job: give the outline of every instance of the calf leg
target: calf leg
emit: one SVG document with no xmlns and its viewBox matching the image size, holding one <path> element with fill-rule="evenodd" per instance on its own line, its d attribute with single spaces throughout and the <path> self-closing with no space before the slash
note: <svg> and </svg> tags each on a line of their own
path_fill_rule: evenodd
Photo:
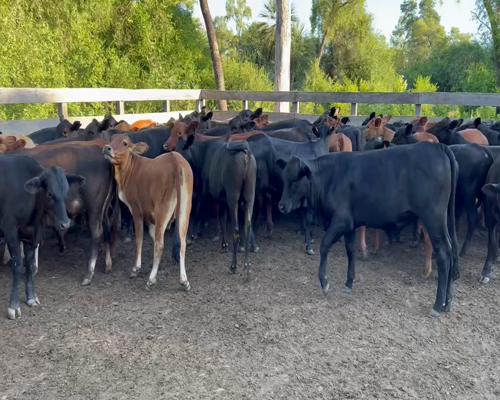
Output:
<svg viewBox="0 0 500 400">
<path fill-rule="evenodd" d="M 244 264 L 245 268 L 245 277 L 248 282 L 251 278 L 251 274 L 249 258 L 249 251 L 252 237 L 253 237 L 252 221 L 253 203 L 245 203 L 245 220 L 244 229 L 246 242 L 245 249 L 245 260 Z"/>
<path fill-rule="evenodd" d="M 327 275 L 327 268 L 328 254 L 331 248 L 340 238 L 345 233 L 345 228 L 343 224 L 337 223 L 332 219 L 332 222 L 329 227 L 322 240 L 320 247 L 320 265 L 318 274 L 319 278 L 320 284 L 325 294 L 329 291 L 329 285 Z"/>
<path fill-rule="evenodd" d="M 272 196 L 268 193 L 265 194 L 266 212 L 266 222 L 268 234 L 268 238 L 271 239 L 274 232 L 274 226 L 272 218 L 272 211 L 273 201 Z"/>
<path fill-rule="evenodd" d="M 355 256 L 354 256 L 356 240 L 356 234 L 354 229 L 348 233 L 344 234 L 345 240 L 345 244 L 346 252 L 348 259 L 348 269 L 347 278 L 344 290 L 349 293 L 352 291 L 353 282 L 355 278 Z"/>
<path fill-rule="evenodd" d="M 368 255 L 366 241 L 366 226 L 363 226 L 359 228 L 359 243 L 360 251 L 362 255 L 363 259 L 366 259 Z"/>
<path fill-rule="evenodd" d="M 425 251 L 426 255 L 425 256 L 425 268 L 424 277 L 427 278 L 432 274 L 432 258 L 433 250 L 431 241 L 427 230 L 425 226 L 422 225 L 422 230 L 424 235 Z M 419 220 L 419 224 L 423 224 L 420 222 Z"/>
<path fill-rule="evenodd" d="M 497 224 L 495 220 L 493 220 L 493 215 L 492 218 L 488 218 L 488 251 L 486 260 L 482 271 L 481 278 L 481 283 L 486 284 L 490 281 L 491 275 L 491 269 L 493 264 L 496 259 L 497 249 L 498 244 L 497 239 L 497 234 L 496 230 Z"/>
<path fill-rule="evenodd" d="M 143 227 L 144 221 L 142 215 L 134 216 L 135 240 L 136 249 L 135 258 L 135 264 L 129 277 L 133 278 L 137 277 L 139 272 L 141 268 L 142 253 L 143 235 Z"/>
<path fill-rule="evenodd" d="M 374 248 L 371 252 L 371 254 L 377 254 L 380 249 L 380 236 L 381 230 L 377 229 L 375 229 L 375 243 Z"/>
<path fill-rule="evenodd" d="M 467 221 L 468 223 L 466 237 L 460 252 L 460 256 L 462 257 L 467 254 L 470 244 L 472 238 L 476 227 L 477 219 L 477 209 L 474 203 L 468 205 L 466 210 L 467 214 Z M 458 224 L 457 226 L 457 232 L 458 230 Z"/>
<path fill-rule="evenodd" d="M 237 271 L 237 253 L 239 241 L 239 234 L 238 211 L 238 201 L 234 199 L 228 199 L 228 206 L 231 223 L 232 227 L 233 237 L 233 254 L 230 270 L 234 275 Z"/>
<path fill-rule="evenodd" d="M 12 273 L 13 273 L 11 294 L 9 307 L 7 313 L 9 319 L 15 319 L 21 316 L 21 311 L 19 303 L 19 284 L 22 272 L 22 266 L 21 255 L 20 242 L 17 236 L 17 233 L 6 233 L 6 240 L 11 256 Z"/>
<path fill-rule="evenodd" d="M 24 259 L 25 266 L 25 285 L 27 304 L 28 306 L 33 307 L 40 305 L 38 298 L 35 293 L 34 287 L 33 278 L 37 271 L 37 264 L 35 254 L 36 249 L 33 249 L 31 244 L 25 244 L 25 261 Z"/>
<path fill-rule="evenodd" d="M 92 279 L 95 272 L 95 267 L 97 260 L 101 241 L 103 232 L 103 228 L 102 223 L 96 216 L 89 215 L 89 225 L 91 240 L 91 254 L 88 263 L 88 269 L 87 273 L 82 282 L 82 285 L 85 286 L 90 285 Z"/>
<path fill-rule="evenodd" d="M 301 207 L 300 209 L 301 225 L 305 238 L 306 250 L 307 254 L 311 255 L 315 254 L 312 248 L 312 245 L 311 224 L 308 223 L 307 218 L 307 210 L 305 207 Z"/>
<path fill-rule="evenodd" d="M 218 209 L 220 210 L 219 215 L 219 221 L 221 228 L 221 252 L 228 252 L 227 231 L 227 214 L 226 205 L 221 205 L 223 206 Z"/>
</svg>

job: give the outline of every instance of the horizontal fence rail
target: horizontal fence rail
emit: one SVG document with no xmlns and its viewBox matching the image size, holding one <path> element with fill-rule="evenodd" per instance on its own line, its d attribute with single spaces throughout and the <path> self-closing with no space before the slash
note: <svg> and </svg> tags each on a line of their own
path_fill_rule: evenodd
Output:
<svg viewBox="0 0 500 400">
<path fill-rule="evenodd" d="M 241 101 L 243 108 L 248 108 L 249 101 L 279 102 L 292 103 L 291 113 L 268 113 L 275 120 L 297 117 L 314 120 L 317 116 L 300 114 L 300 103 L 347 103 L 351 105 L 351 122 L 358 123 L 358 104 L 408 104 L 415 105 L 415 114 L 411 117 L 401 117 L 405 121 L 422 115 L 422 105 L 441 105 L 486 106 L 500 107 L 500 94 L 464 93 L 426 93 L 408 92 L 404 93 L 368 92 L 268 92 L 223 91 L 198 89 L 131 89 L 109 88 L 0 88 L 0 105 L 31 103 L 52 103 L 57 104 L 58 115 L 72 121 L 79 120 L 84 124 L 94 117 L 82 117 L 68 118 L 68 104 L 78 102 L 115 102 L 118 117 L 127 121 L 150 118 L 160 123 L 166 122 L 172 116 L 178 116 L 179 112 L 170 112 L 170 100 L 196 100 L 196 109 L 200 110 L 207 100 L 226 100 Z M 58 121 L 54 118 L 44 120 L 10 121 L 0 121 L 0 131 L 12 133 L 28 133 L 46 127 L 56 125 Z M 147 114 L 124 114 L 126 101 L 163 101 L 163 113 Z M 230 118 L 232 112 L 215 112 L 216 117 L 220 119 Z M 188 111 L 180 111 L 182 115 Z"/>
</svg>

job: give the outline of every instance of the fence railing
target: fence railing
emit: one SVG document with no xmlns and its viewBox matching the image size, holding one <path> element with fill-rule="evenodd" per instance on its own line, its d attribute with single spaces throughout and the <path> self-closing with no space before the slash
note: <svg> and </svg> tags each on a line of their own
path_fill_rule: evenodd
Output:
<svg viewBox="0 0 500 400">
<path fill-rule="evenodd" d="M 500 107 L 500 94 L 458 93 L 418 93 L 414 92 L 400 93 L 335 92 L 260 92 L 226 91 L 192 89 L 184 90 L 156 89 L 81 88 L 44 89 L 32 88 L 0 88 L 0 105 L 30 103 L 56 103 L 59 117 L 68 117 L 68 104 L 76 102 L 114 102 L 117 115 L 122 119 L 129 121 L 151 117 L 160 122 L 164 122 L 174 115 L 170 110 L 170 100 L 196 100 L 196 110 L 200 110 L 207 100 L 231 100 L 242 101 L 242 108 L 248 108 L 248 101 L 283 102 L 292 103 L 291 113 L 270 113 L 277 119 L 289 118 L 300 113 L 300 103 L 346 103 L 351 104 L 350 117 L 357 117 L 358 104 L 409 104 L 415 106 L 415 113 L 413 117 L 422 115 L 422 104 L 437 105 L 488 106 Z M 57 124 L 57 120 L 53 119 L 46 120 L 0 121 L 0 130 L 16 133 L 28 133 L 32 131 Z M 124 114 L 124 104 L 128 101 L 163 101 L 163 113 L 147 114 Z M 78 119 L 85 123 L 94 117 L 77 117 L 69 120 Z M 219 117 L 230 117 L 233 113 L 215 113 Z M 316 116 L 300 114 L 302 118 L 311 119 Z"/>
</svg>

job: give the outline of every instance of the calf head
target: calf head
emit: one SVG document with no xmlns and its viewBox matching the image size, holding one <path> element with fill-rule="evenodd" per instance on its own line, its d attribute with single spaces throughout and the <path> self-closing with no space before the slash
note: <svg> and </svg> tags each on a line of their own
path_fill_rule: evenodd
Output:
<svg viewBox="0 0 500 400">
<path fill-rule="evenodd" d="M 282 196 L 278 206 L 279 210 L 283 213 L 289 213 L 294 210 L 301 207 L 304 199 L 305 199 L 310 195 L 311 187 L 310 181 L 313 176 L 311 171 L 307 165 L 300 159 L 294 156 L 287 162 L 281 159 L 276 161 L 277 166 L 282 169 L 283 189 Z"/>
<path fill-rule="evenodd" d="M 362 126 L 366 126 L 369 122 L 370 121 L 376 117 L 376 114 L 377 113 L 373 112 L 363 121 Z"/>
<path fill-rule="evenodd" d="M 384 124 L 388 123 L 392 116 L 388 116 L 383 118 L 378 117 L 368 122 L 367 126 L 364 131 L 365 136 L 367 140 L 369 140 L 379 136 L 383 136 L 385 140 L 390 142 L 393 140 L 395 132 L 387 128 Z"/>
<path fill-rule="evenodd" d="M 263 115 L 259 118 L 252 119 L 254 120 L 253 121 L 258 128 L 263 128 L 268 125 L 269 125 L 269 117 L 266 113 L 266 115 Z"/>
<path fill-rule="evenodd" d="M 78 135 L 78 131 L 81 127 L 81 123 L 78 121 L 76 121 L 72 123 L 66 119 L 61 119 L 61 122 L 57 125 L 56 130 L 56 138 L 70 137 L 74 137 Z"/>
<path fill-rule="evenodd" d="M 249 109 L 243 110 L 240 112 L 238 116 L 240 117 L 242 123 L 248 122 L 261 117 L 263 112 L 263 108 L 259 108 L 255 110 L 255 112 Z"/>
<path fill-rule="evenodd" d="M 40 195 L 44 209 L 48 211 L 49 218 L 53 220 L 53 226 L 59 230 L 64 230 L 68 229 L 70 225 L 70 221 L 67 214 L 66 203 L 68 192 L 70 186 L 79 187 L 85 183 L 85 179 L 83 176 L 65 173 L 63 168 L 56 166 L 52 166 L 46 169 L 37 177 L 32 178 L 25 183 L 24 187 L 27 192 L 33 195 Z"/>
<path fill-rule="evenodd" d="M 392 142 L 393 143 L 397 145 L 403 145 L 416 143 L 419 141 L 414 137 L 413 132 L 413 126 L 411 123 L 406 126 L 398 129 L 395 133 Z"/>
<path fill-rule="evenodd" d="M 211 120 L 213 117 L 213 112 L 211 111 L 207 113 L 203 112 L 206 110 L 202 110 L 202 114 L 200 116 L 200 129 L 209 129 L 212 127 Z"/>
<path fill-rule="evenodd" d="M 456 133 L 456 129 L 463 123 L 463 119 L 455 120 L 452 121 L 447 117 L 427 129 L 427 132 L 431 133 L 436 136 L 440 143 L 451 144 L 453 137 Z"/>
<path fill-rule="evenodd" d="M 378 136 L 380 137 L 373 138 L 367 141 L 365 145 L 363 150 L 366 151 L 373 150 L 377 150 L 387 148 L 395 145 L 385 140 L 383 136 Z"/>
<path fill-rule="evenodd" d="M 170 136 L 163 146 L 164 151 L 168 152 L 176 150 L 176 146 L 180 138 L 187 138 L 190 134 L 194 135 L 195 131 L 199 128 L 200 124 L 198 121 L 193 121 L 188 125 L 184 122 L 176 122 L 171 129 Z"/>
<path fill-rule="evenodd" d="M 94 118 L 84 130 L 84 134 L 85 140 L 89 140 L 88 141 L 100 138 L 102 138 L 102 132 L 111 129 L 117 125 L 116 120 L 110 115 L 104 118 L 102 122 L 98 121 Z"/>
<path fill-rule="evenodd" d="M 110 144 L 103 147 L 102 152 L 105 158 L 111 162 L 118 169 L 127 165 L 133 153 L 140 155 L 148 151 L 148 146 L 145 142 L 133 143 L 128 135 L 124 134 L 118 134 L 112 136 Z"/>
</svg>

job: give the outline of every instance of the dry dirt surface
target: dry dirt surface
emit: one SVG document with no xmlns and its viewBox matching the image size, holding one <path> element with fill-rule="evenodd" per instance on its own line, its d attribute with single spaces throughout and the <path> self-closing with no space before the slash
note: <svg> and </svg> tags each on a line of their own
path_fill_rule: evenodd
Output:
<svg viewBox="0 0 500 400">
<path fill-rule="evenodd" d="M 104 255 L 102 249 L 92 286 L 80 287 L 86 266 L 88 242 L 85 236 L 72 234 L 68 239 L 66 256 L 59 257 L 54 236 L 49 238 L 40 252 L 40 271 L 34 281 L 42 306 L 32 310 L 23 303 L 21 320 L 13 321 L 5 319 L 11 283 L 9 266 L 0 267 L 0 400 L 23 399 L 375 399 L 500 399 L 500 282 L 494 279 L 485 287 L 478 280 L 486 252 L 486 238 L 476 233 L 470 254 L 461 261 L 462 276 L 456 287 L 452 313 L 435 320 L 428 316 L 435 298 L 436 272 L 429 280 L 423 279 L 424 247 L 410 248 L 408 228 L 403 234 L 403 243 L 383 246 L 379 254 L 357 264 L 357 277 L 352 294 L 342 292 L 347 270 L 344 243 L 337 243 L 330 253 L 329 274 L 332 290 L 328 296 L 323 295 L 318 282 L 319 245 L 323 232 L 314 230 L 316 256 L 306 256 L 303 240 L 296 232 L 298 223 L 293 218 L 277 220 L 274 240 L 265 239 L 262 228 L 258 234 L 260 253 L 251 255 L 254 280 L 245 284 L 242 276 L 229 274 L 230 254 L 221 254 L 210 230 L 187 250 L 187 274 L 193 290 L 184 293 L 178 282 L 178 269 L 170 258 L 169 234 L 157 284 L 150 293 L 145 288 L 152 261 L 152 239 L 145 238 L 142 275 L 134 280 L 128 278 L 133 263 L 134 245 L 120 243 L 112 274 L 104 275 Z"/>
</svg>

